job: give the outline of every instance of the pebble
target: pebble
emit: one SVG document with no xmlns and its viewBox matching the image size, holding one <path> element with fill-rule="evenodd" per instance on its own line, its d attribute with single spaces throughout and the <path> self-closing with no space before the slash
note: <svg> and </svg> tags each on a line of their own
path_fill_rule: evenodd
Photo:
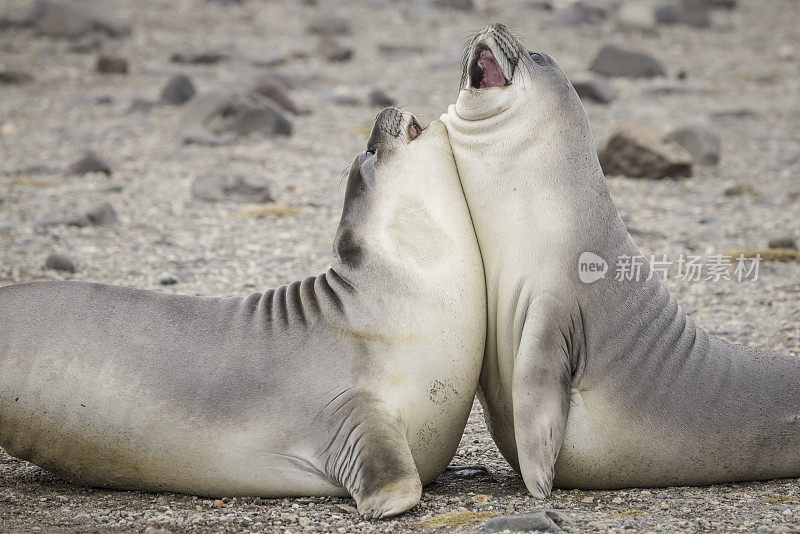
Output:
<svg viewBox="0 0 800 534">
<path fill-rule="evenodd" d="M 224 60 L 228 59 L 228 55 L 221 52 L 208 50 L 199 52 L 189 51 L 178 52 L 173 54 L 170 59 L 172 63 L 187 64 L 198 64 L 209 65 L 218 63 Z"/>
<path fill-rule="evenodd" d="M 102 55 L 98 57 L 96 64 L 96 72 L 104 74 L 128 74 L 128 63 L 127 59 L 116 56 Z"/>
<path fill-rule="evenodd" d="M 683 0 L 674 4 L 664 4 L 656 7 L 654 11 L 654 15 L 657 22 L 661 24 L 682 24 L 700 28 L 708 28 L 711 24 L 710 10 L 705 0 Z"/>
<path fill-rule="evenodd" d="M 484 524 L 483 531 L 487 533 L 494 533 L 507 531 L 512 532 L 562 532 L 560 525 L 565 523 L 565 517 L 561 514 L 553 510 L 535 511 L 525 514 L 501 516 L 488 519 Z"/>
<path fill-rule="evenodd" d="M 83 175 L 94 172 L 103 173 L 109 176 L 112 172 L 110 166 L 107 162 L 92 151 L 87 151 L 81 158 L 70 165 L 67 172 L 71 175 Z"/>
<path fill-rule="evenodd" d="M 256 203 L 269 202 L 273 200 L 271 193 L 268 179 L 262 175 L 247 175 L 226 173 L 208 172 L 197 177 L 192 183 L 191 194 L 195 199 L 210 201 L 230 201 Z"/>
<path fill-rule="evenodd" d="M 558 12 L 554 17 L 550 23 L 556 26 L 575 26 L 589 24 L 596 24 L 602 22 L 606 16 L 606 10 L 599 5 L 592 4 L 579 0 L 574 2 L 564 9 Z"/>
<path fill-rule="evenodd" d="M 2 70 L 0 73 L 0 84 L 13 85 L 21 85 L 29 83 L 34 80 L 33 76 L 26 72 L 13 70 Z"/>
<path fill-rule="evenodd" d="M 794 238 L 788 235 L 786 236 L 782 236 L 771 238 L 768 242 L 768 248 L 775 249 L 787 249 L 798 250 L 798 246 Z"/>
<path fill-rule="evenodd" d="M 37 226 L 42 227 L 46 227 L 60 225 L 83 227 L 90 226 L 100 226 L 113 224 L 118 220 L 116 212 L 111 204 L 105 201 L 88 204 L 82 207 L 63 208 L 55 211 L 44 217 L 37 222 Z"/>
<path fill-rule="evenodd" d="M 689 124 L 675 128 L 665 135 L 666 139 L 676 142 L 687 150 L 692 156 L 694 162 L 704 165 L 718 165 L 720 158 L 720 141 L 719 136 L 709 125 L 695 124 Z"/>
<path fill-rule="evenodd" d="M 173 285 L 178 282 L 178 278 L 176 274 L 172 272 L 166 271 L 161 273 L 158 277 L 158 283 L 161 285 Z"/>
<path fill-rule="evenodd" d="M 388 95 L 383 91 L 379 89 L 373 89 L 368 96 L 368 100 L 371 106 L 384 107 L 393 106 L 396 104 L 396 100 Z"/>
<path fill-rule="evenodd" d="M 678 144 L 662 138 L 659 134 L 642 125 L 623 120 L 612 132 L 598 153 L 600 163 L 606 175 L 622 175 L 630 177 L 655 179 L 692 176 L 692 155 Z"/>
<path fill-rule="evenodd" d="M 75 273 L 76 269 L 74 262 L 69 257 L 65 255 L 55 253 L 48 255 L 45 261 L 45 268 L 64 272 Z"/>
<path fill-rule="evenodd" d="M 326 60 L 330 62 L 343 62 L 348 61 L 352 58 L 354 53 L 352 48 L 342 45 L 338 41 L 328 38 L 322 40 L 318 43 L 317 50 L 318 54 Z"/>
<path fill-rule="evenodd" d="M 663 65 L 657 60 L 647 53 L 623 48 L 613 44 L 607 44 L 602 46 L 589 68 L 596 73 L 613 77 L 650 78 L 648 77 L 662 76 L 666 74 Z"/>
<path fill-rule="evenodd" d="M 604 104 L 609 103 L 616 99 L 617 95 L 617 91 L 604 79 L 590 75 L 579 76 L 571 78 L 572 84 L 579 97 L 583 100 L 590 100 L 595 102 Z"/>
<path fill-rule="evenodd" d="M 164 87 L 161 93 L 161 102 L 170 105 L 181 105 L 187 102 L 196 94 L 196 90 L 191 80 L 187 75 L 179 74 L 172 77 Z"/>
</svg>

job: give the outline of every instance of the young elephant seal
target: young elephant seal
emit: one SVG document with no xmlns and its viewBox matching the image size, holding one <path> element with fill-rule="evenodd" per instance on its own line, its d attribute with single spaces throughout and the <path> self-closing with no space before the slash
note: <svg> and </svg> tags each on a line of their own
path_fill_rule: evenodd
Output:
<svg viewBox="0 0 800 534">
<path fill-rule="evenodd" d="M 640 277 L 607 277 L 586 285 L 579 278 L 579 257 L 588 251 L 611 263 L 622 257 L 643 258 L 616 211 L 597 158 L 588 121 L 577 94 L 556 63 L 545 54 L 526 51 L 504 26 L 495 23 L 476 34 L 465 58 L 463 85 L 457 101 L 442 118 L 447 128 L 481 250 L 487 282 L 488 320 L 487 344 L 480 385 L 489 427 L 502 453 L 521 473 L 530 492 L 539 499 L 548 495 L 553 484 L 569 488 L 616 488 L 636 486 L 700 485 L 720 482 L 800 476 L 800 358 L 732 345 L 708 335 L 680 308 L 657 274 L 652 277 L 646 261 Z"/>
<path fill-rule="evenodd" d="M 455 452 L 470 410 L 480 370 L 485 336 L 485 288 L 479 251 L 443 124 L 437 121 L 424 130 L 412 115 L 389 107 L 378 116 L 366 151 L 358 156 L 351 167 L 330 269 L 321 275 L 242 298 L 200 298 L 78 282 L 27 283 L 0 289 L 0 443 L 10 454 L 32 462 L 67 479 L 92 486 L 222 496 L 354 496 L 360 512 L 370 519 L 395 515 L 417 504 L 423 486 L 444 470 Z"/>
</svg>

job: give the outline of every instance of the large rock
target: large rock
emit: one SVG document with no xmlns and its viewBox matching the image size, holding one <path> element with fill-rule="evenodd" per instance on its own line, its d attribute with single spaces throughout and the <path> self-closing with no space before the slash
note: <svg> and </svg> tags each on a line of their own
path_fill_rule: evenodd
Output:
<svg viewBox="0 0 800 534">
<path fill-rule="evenodd" d="M 610 103 L 617 97 L 617 91 L 605 80 L 594 76 L 578 75 L 570 79 L 572 84 L 579 97 L 583 100 L 591 100 L 600 103 Z"/>
<path fill-rule="evenodd" d="M 663 178 L 691 176 L 692 164 L 691 154 L 677 143 L 664 139 L 657 133 L 641 125 L 625 121 L 617 126 L 598 153 L 600 163 L 606 175 L 622 175 L 635 178 L 659 179 Z"/>
<path fill-rule="evenodd" d="M 238 174 L 224 174 L 210 172 L 198 176 L 193 182 L 191 191 L 194 198 L 207 201 L 231 201 L 255 203 L 268 202 L 273 200 L 270 191 L 269 183 L 266 177 L 258 175 L 253 176 Z"/>
<path fill-rule="evenodd" d="M 191 80 L 187 75 L 179 74 L 172 77 L 162 90 L 161 95 L 161 102 L 170 105 L 181 105 L 187 102 L 196 94 L 196 90 Z"/>
<path fill-rule="evenodd" d="M 492 518 L 486 521 L 484 525 L 483 531 L 487 533 L 510 532 L 562 532 L 561 526 L 566 522 L 566 518 L 560 513 L 553 510 L 548 510 L 544 511 L 539 510 L 525 514 L 502 516 Z"/>
<path fill-rule="evenodd" d="M 94 31 L 100 31 L 115 37 L 128 35 L 131 31 L 131 26 L 126 20 L 118 15 L 112 6 L 101 3 L 84 0 L 60 1 L 52 0 L 38 0 L 28 18 L 28 22 L 33 25 L 38 33 L 49 36 L 71 38 L 78 37 Z"/>
<path fill-rule="evenodd" d="M 600 50 L 590 66 L 590 70 L 603 75 L 617 77 L 646 78 L 665 75 L 665 69 L 659 61 L 646 53 L 625 49 L 613 44 L 607 44 L 602 46 Z"/>
<path fill-rule="evenodd" d="M 694 162 L 705 165 L 714 165 L 718 164 L 720 157 L 720 140 L 718 134 L 708 126 L 697 124 L 689 124 L 677 128 L 669 132 L 666 136 L 666 138 L 677 143 L 686 149 L 692 155 Z"/>
<path fill-rule="evenodd" d="M 270 101 L 263 97 L 253 94 L 244 95 L 230 91 L 217 91 L 198 95 L 189 102 L 185 108 L 179 128 L 184 143 L 219 144 L 233 141 L 237 137 L 254 133 L 261 133 L 269 135 L 290 135 L 292 131 L 292 124 Z"/>
<path fill-rule="evenodd" d="M 62 225 L 82 227 L 91 226 L 100 226 L 112 224 L 118 220 L 116 212 L 111 204 L 106 201 L 102 201 L 79 207 L 75 207 L 63 208 L 52 213 L 38 221 L 37 226 L 44 227 Z"/>
</svg>

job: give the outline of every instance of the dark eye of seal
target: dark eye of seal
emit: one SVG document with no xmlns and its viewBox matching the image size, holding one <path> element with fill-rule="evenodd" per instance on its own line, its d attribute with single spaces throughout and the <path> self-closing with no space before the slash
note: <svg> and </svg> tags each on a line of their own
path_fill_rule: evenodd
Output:
<svg viewBox="0 0 800 534">
<path fill-rule="evenodd" d="M 544 58 L 540 53 L 534 52 L 530 52 L 530 58 L 536 63 L 540 65 L 544 64 Z"/>
</svg>

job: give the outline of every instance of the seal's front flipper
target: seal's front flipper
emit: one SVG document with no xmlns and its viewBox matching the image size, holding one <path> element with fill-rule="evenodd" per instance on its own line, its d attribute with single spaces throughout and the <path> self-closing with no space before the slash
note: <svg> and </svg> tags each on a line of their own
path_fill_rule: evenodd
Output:
<svg viewBox="0 0 800 534">
<path fill-rule="evenodd" d="M 545 498 L 550 495 L 554 476 L 554 466 L 563 441 L 568 416 L 572 376 L 569 350 L 570 344 L 567 337 L 570 333 L 558 327 L 559 316 L 558 307 L 544 299 L 537 299 L 531 304 L 522 332 L 520 344 L 514 365 L 512 391 L 515 438 L 521 474 L 530 493 L 537 498 Z"/>
<path fill-rule="evenodd" d="M 326 465 L 327 473 L 348 491 L 356 501 L 359 512 L 367 519 L 376 519 L 396 515 L 415 506 L 421 498 L 422 486 L 403 427 L 398 420 L 381 407 L 380 402 L 367 395 L 352 397 L 343 403 L 342 410 L 336 411 L 347 414 L 339 420 L 338 428 L 327 450 L 331 452 Z"/>
</svg>

